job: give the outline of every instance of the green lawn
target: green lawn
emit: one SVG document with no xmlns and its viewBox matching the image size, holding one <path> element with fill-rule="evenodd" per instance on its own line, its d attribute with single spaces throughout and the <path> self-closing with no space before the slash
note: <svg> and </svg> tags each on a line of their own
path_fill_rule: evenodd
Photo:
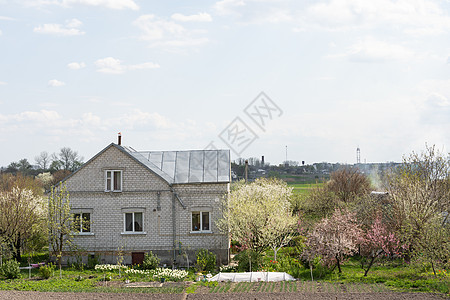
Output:
<svg viewBox="0 0 450 300">
<path fill-rule="evenodd" d="M 307 195 L 312 189 L 316 187 L 323 186 L 323 183 L 288 183 L 289 188 L 290 187 L 293 187 L 293 192 L 294 194 Z"/>
</svg>

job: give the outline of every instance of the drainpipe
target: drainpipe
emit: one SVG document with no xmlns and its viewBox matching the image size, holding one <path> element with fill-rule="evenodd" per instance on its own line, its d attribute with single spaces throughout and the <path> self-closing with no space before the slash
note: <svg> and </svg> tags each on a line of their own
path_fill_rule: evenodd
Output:
<svg viewBox="0 0 450 300">
<path fill-rule="evenodd" d="M 183 208 L 184 209 L 188 208 L 187 207 L 182 201 L 173 189 L 172 185 L 171 187 L 170 185 L 170 190 L 172 193 L 172 223 L 173 231 L 172 233 L 173 237 L 172 242 L 173 240 L 173 266 L 175 265 L 176 261 L 176 199 L 180 203 Z"/>
<path fill-rule="evenodd" d="M 176 211 L 175 198 L 175 194 L 174 194 L 172 189 L 171 188 L 172 194 L 172 220 L 173 234 L 172 232 L 173 238 L 173 267 L 175 266 L 176 260 Z"/>
</svg>

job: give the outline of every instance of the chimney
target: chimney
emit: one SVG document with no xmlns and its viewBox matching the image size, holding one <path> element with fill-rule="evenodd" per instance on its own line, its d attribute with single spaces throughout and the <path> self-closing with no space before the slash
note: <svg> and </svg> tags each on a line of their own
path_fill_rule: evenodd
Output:
<svg viewBox="0 0 450 300">
<path fill-rule="evenodd" d="M 264 167 L 265 161 L 264 160 L 264 156 L 263 155 L 261 159 L 261 163 Z"/>
<path fill-rule="evenodd" d="M 248 160 L 245 160 L 245 175 L 244 173 L 245 179 L 245 183 L 247 183 L 248 179 Z"/>
<path fill-rule="evenodd" d="M 121 145 L 121 134 L 119 131 L 118 136 L 118 145 Z"/>
</svg>

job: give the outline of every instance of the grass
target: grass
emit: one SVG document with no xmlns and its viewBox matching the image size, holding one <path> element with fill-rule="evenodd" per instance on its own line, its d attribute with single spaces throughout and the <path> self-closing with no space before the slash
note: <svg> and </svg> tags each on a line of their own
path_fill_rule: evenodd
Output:
<svg viewBox="0 0 450 300">
<path fill-rule="evenodd" d="M 379 290 L 384 290 L 384 287 L 389 290 L 403 292 L 424 292 L 450 294 L 450 279 L 448 276 L 434 277 L 431 271 L 424 268 L 419 268 L 410 266 L 400 261 L 382 261 L 383 266 L 379 264 L 372 267 L 372 268 L 366 277 L 363 276 L 363 271 L 360 265 L 360 261 L 356 258 L 352 258 L 342 266 L 342 272 L 340 275 L 336 270 L 332 272 L 328 272 L 321 274 L 315 269 L 313 273 L 314 278 L 324 282 L 339 284 L 362 284 L 374 286 Z M 310 270 L 304 269 L 300 274 L 300 279 L 305 280 L 311 280 Z"/>
<path fill-rule="evenodd" d="M 288 183 L 288 186 L 293 188 L 293 194 L 308 195 L 313 188 L 324 185 L 322 184 L 324 183 Z"/>
</svg>

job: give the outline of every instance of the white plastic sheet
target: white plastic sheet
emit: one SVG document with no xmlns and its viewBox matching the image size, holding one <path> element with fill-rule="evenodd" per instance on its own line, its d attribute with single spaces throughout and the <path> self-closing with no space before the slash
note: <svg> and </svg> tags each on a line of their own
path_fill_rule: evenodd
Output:
<svg viewBox="0 0 450 300">
<path fill-rule="evenodd" d="M 216 275 L 209 279 L 209 281 L 220 281 L 243 282 L 248 282 L 269 281 L 273 282 L 278 281 L 294 281 L 295 279 L 294 277 L 284 272 L 245 272 L 243 273 L 220 273 Z"/>
</svg>

